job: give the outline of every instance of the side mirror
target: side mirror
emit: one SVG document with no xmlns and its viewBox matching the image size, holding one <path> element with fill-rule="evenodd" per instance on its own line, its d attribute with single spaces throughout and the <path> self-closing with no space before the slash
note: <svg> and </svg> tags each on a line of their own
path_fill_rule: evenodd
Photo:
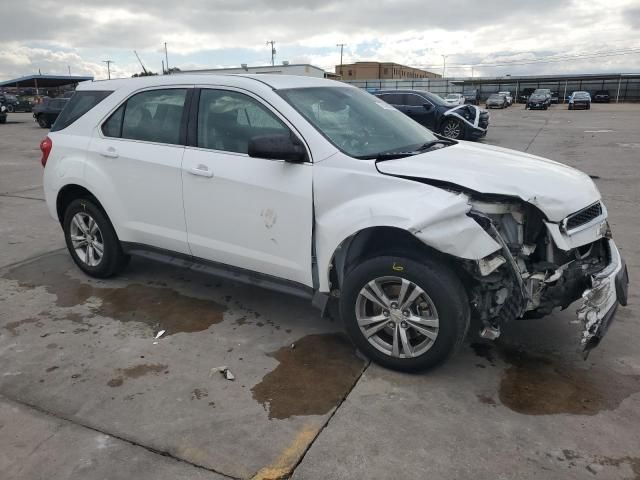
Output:
<svg viewBox="0 0 640 480">
<path fill-rule="evenodd" d="M 249 141 L 248 148 L 248 156 L 253 157 L 283 160 L 294 163 L 300 163 L 307 160 L 306 150 L 299 140 L 291 135 L 281 134 L 253 136 Z"/>
<path fill-rule="evenodd" d="M 433 106 L 429 103 L 424 103 L 423 105 L 424 109 L 428 112 L 432 110 L 433 110 Z"/>
</svg>

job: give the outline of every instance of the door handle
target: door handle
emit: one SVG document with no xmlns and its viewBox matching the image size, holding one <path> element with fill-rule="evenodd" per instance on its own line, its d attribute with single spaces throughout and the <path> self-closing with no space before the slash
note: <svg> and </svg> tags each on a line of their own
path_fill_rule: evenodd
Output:
<svg viewBox="0 0 640 480">
<path fill-rule="evenodd" d="M 100 155 L 104 157 L 111 158 L 116 158 L 120 157 L 115 147 L 110 146 L 100 151 Z"/>
<path fill-rule="evenodd" d="M 190 173 L 197 176 L 201 176 L 209 178 L 213 177 L 213 173 L 206 165 L 200 164 L 199 165 L 190 169 L 189 172 Z"/>
</svg>

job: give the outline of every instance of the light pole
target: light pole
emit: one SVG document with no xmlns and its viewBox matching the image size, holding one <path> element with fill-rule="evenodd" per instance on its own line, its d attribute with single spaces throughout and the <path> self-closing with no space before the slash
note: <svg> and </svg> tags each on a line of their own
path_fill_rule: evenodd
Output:
<svg viewBox="0 0 640 480">
<path fill-rule="evenodd" d="M 275 62 L 274 57 L 275 59 L 276 50 L 274 47 L 275 41 L 271 40 L 266 42 L 266 45 L 271 45 L 271 65 L 274 66 Z"/>
<path fill-rule="evenodd" d="M 446 58 L 450 55 L 446 55 L 442 54 L 443 62 L 443 70 L 442 77 L 445 78 L 446 68 Z"/>
<path fill-rule="evenodd" d="M 164 43 L 165 56 L 166 64 L 166 69 L 168 75 L 169 73 L 169 64 L 168 59 L 167 44 L 165 41 Z"/>
<path fill-rule="evenodd" d="M 108 79 L 110 79 L 110 64 L 115 62 L 111 61 L 113 60 L 104 60 L 103 63 L 106 63 L 108 72 Z"/>
<path fill-rule="evenodd" d="M 342 43 L 336 44 L 337 47 L 340 47 L 340 76 L 342 76 L 343 71 L 342 73 L 343 55 L 343 49 L 346 44 Z"/>
</svg>

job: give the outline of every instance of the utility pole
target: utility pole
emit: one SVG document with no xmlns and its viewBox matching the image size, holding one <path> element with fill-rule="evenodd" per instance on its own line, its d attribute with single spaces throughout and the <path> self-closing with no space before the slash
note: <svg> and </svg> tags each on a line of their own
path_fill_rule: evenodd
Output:
<svg viewBox="0 0 640 480">
<path fill-rule="evenodd" d="M 343 49 L 346 44 L 342 43 L 336 44 L 337 47 L 340 47 L 340 76 L 342 76 L 343 72 L 343 67 L 342 69 L 343 61 Z"/>
<path fill-rule="evenodd" d="M 164 60 L 162 60 L 162 70 L 161 70 L 163 75 L 166 74 Z"/>
<path fill-rule="evenodd" d="M 68 67 L 68 75 L 71 76 L 71 72 L 69 64 Z"/>
<path fill-rule="evenodd" d="M 442 77 L 445 78 L 446 68 L 446 58 L 450 55 L 446 55 L 442 54 L 443 62 L 443 70 Z"/>
<path fill-rule="evenodd" d="M 165 41 L 164 44 L 166 69 L 168 75 L 169 73 L 169 64 L 168 59 L 167 44 Z"/>
<path fill-rule="evenodd" d="M 137 50 L 133 50 L 135 55 L 137 58 L 142 68 L 145 75 L 149 74 L 145 67 L 136 51 Z"/>
<path fill-rule="evenodd" d="M 271 40 L 266 42 L 266 45 L 271 45 L 271 65 L 274 66 L 275 64 L 275 58 L 276 50 L 274 47 L 275 41 Z"/>
<path fill-rule="evenodd" d="M 113 60 L 104 60 L 103 63 L 106 63 L 108 72 L 108 79 L 110 79 L 110 64 L 115 62 L 111 61 Z"/>
</svg>

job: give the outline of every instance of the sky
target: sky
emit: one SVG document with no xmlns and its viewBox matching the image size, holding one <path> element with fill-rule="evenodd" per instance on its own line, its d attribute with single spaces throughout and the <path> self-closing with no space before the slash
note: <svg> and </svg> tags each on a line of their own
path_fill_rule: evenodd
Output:
<svg viewBox="0 0 640 480">
<path fill-rule="evenodd" d="M 188 69 L 266 65 L 270 63 L 268 40 L 275 40 L 276 62 L 310 63 L 331 71 L 340 61 L 339 43 L 345 43 L 343 62 L 375 60 L 396 62 L 442 73 L 445 54 L 447 76 L 480 76 L 618 72 L 640 73 L 640 0 L 485 0 L 481 2 L 474 0 L 308 0 L 126 0 L 21 0 L 4 2 L 0 14 L 0 81 L 34 73 L 85 75 L 106 79 L 107 71 L 103 60 L 113 60 L 111 77 L 127 77 L 142 70 L 133 52 L 137 51 L 148 70 L 160 72 L 166 41 L 170 66 Z M 572 57 L 570 61 L 534 63 L 555 57 Z M 611 56 L 583 57 L 594 53 L 607 53 Z"/>
</svg>

